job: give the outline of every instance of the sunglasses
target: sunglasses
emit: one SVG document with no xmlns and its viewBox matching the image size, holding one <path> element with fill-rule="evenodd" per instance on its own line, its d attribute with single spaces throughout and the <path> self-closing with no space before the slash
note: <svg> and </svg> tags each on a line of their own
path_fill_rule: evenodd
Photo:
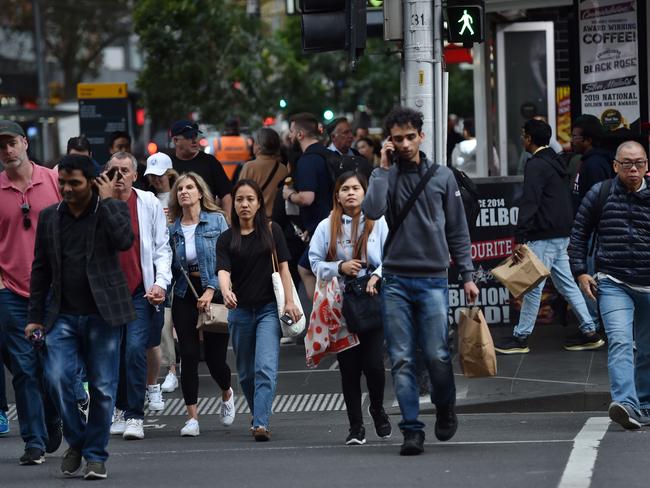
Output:
<svg viewBox="0 0 650 488">
<path fill-rule="evenodd" d="M 21 205 L 21 209 L 23 216 L 23 226 L 25 230 L 30 229 L 32 224 L 31 220 L 29 216 L 30 207 L 28 203 L 24 203 Z"/>
</svg>

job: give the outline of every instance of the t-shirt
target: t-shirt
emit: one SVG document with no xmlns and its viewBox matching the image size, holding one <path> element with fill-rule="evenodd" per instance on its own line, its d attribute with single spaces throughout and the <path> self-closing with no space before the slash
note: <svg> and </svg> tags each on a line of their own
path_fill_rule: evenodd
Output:
<svg viewBox="0 0 650 488">
<path fill-rule="evenodd" d="M 310 191 L 315 193 L 314 201 L 310 206 L 300 208 L 300 213 L 304 227 L 312 235 L 319 223 L 327 217 L 332 209 L 332 196 L 333 190 L 325 159 L 320 155 L 313 152 L 319 143 L 315 143 L 309 146 L 297 162 L 294 178 L 294 186 L 297 191 Z"/>
<path fill-rule="evenodd" d="M 271 276 L 273 272 L 272 255 L 270 251 L 264 251 L 259 237 L 255 231 L 247 235 L 242 235 L 239 253 L 231 253 L 230 244 L 232 237 L 232 228 L 220 234 L 217 244 L 217 271 L 224 270 L 230 272 L 233 291 L 237 297 L 238 307 L 247 308 L 257 308 L 275 301 Z M 272 232 L 278 259 L 280 263 L 289 261 L 291 257 L 282 230 L 277 224 L 272 223 Z"/>
<path fill-rule="evenodd" d="M 132 295 L 143 282 L 143 278 L 141 266 L 140 245 L 139 222 L 137 210 L 137 194 L 133 189 L 127 203 L 129 208 L 131 219 L 131 223 L 134 234 L 134 238 L 132 246 L 127 250 L 119 253 L 119 259 L 120 267 L 127 281 L 129 289 Z"/>
<path fill-rule="evenodd" d="M 173 168 L 180 174 L 191 172 L 195 172 L 204 179 L 211 191 L 215 197 L 222 198 L 230 193 L 231 189 L 231 182 L 227 177 L 220 162 L 213 156 L 200 150 L 195 157 L 189 160 L 182 160 L 177 158 L 175 154 L 170 154 Z"/>
</svg>

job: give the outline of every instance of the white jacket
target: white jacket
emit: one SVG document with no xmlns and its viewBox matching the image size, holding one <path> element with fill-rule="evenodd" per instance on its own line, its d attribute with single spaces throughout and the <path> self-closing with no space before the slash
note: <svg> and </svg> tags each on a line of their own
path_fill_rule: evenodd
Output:
<svg viewBox="0 0 650 488">
<path fill-rule="evenodd" d="M 139 227 L 141 267 L 145 292 L 155 284 L 166 291 L 172 280 L 171 264 L 172 260 L 172 252 L 169 242 L 169 234 L 167 226 L 167 221 L 161 203 L 153 193 L 133 188 L 137 196 L 137 208 Z"/>
</svg>

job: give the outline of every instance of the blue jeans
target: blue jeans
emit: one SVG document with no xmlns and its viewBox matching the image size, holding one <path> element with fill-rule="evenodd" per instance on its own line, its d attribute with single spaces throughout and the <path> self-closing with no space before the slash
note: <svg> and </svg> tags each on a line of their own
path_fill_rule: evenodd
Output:
<svg viewBox="0 0 650 488">
<path fill-rule="evenodd" d="M 147 363 L 146 358 L 146 351 L 151 329 L 151 325 L 155 310 L 144 296 L 144 288 L 140 287 L 134 292 L 132 300 L 137 316 L 135 320 L 125 325 L 122 329 L 120 356 L 119 380 L 117 393 L 116 408 L 124 411 L 125 419 L 143 419 L 146 384 Z"/>
<path fill-rule="evenodd" d="M 527 242 L 527 245 L 551 272 L 551 278 L 555 287 L 571 305 L 579 321 L 579 328 L 583 333 L 588 334 L 596 330 L 596 326 L 589 312 L 584 298 L 571 273 L 567 251 L 569 237 Z M 514 337 L 527 337 L 532 333 L 539 310 L 543 288 L 546 280 L 543 280 L 537 287 L 524 295 L 519 321 L 513 332 Z"/>
<path fill-rule="evenodd" d="M 611 386 L 611 395 L 613 400 L 630 406 L 637 410 L 641 408 L 650 408 L 650 293 L 639 292 L 608 279 L 598 281 L 598 301 L 604 326 L 608 339 L 608 368 Z M 636 341 L 636 357 L 632 347 Z"/>
<path fill-rule="evenodd" d="M 4 341 L 2 337 L 1 326 L 0 329 L 0 411 L 6 412 L 8 411 L 8 407 L 6 395 L 5 372 L 5 368 L 4 364 L 3 355 Z"/>
<path fill-rule="evenodd" d="M 381 294 L 385 336 L 392 367 L 392 374 L 395 391 L 402 415 L 402 420 L 398 425 L 403 431 L 423 430 L 425 424 L 418 420 L 419 410 L 419 391 L 417 377 L 416 349 L 421 349 L 431 380 L 431 400 L 438 410 L 455 404 L 456 391 L 450 354 L 448 346 L 448 281 L 443 278 L 414 278 L 385 274 Z"/>
<path fill-rule="evenodd" d="M 281 332 L 276 303 L 272 302 L 256 309 L 238 308 L 229 311 L 228 318 L 229 328 L 236 359 L 240 385 L 245 396 L 250 410 L 253 415 L 253 426 L 269 427 L 269 423 L 276 386 L 279 357 Z"/>
<path fill-rule="evenodd" d="M 43 389 L 43 359 L 41 353 L 33 348 L 30 342 L 24 337 L 24 330 L 27 324 L 27 317 L 28 299 L 16 294 L 5 288 L 0 291 L 0 326 L 2 330 L 2 337 L 13 377 L 12 382 L 15 392 L 16 404 L 21 436 L 27 449 L 32 447 L 44 450 L 48 439 L 47 426 L 59 422 L 59 416 L 53 403 Z"/>
<path fill-rule="evenodd" d="M 48 389 L 59 399 L 59 409 L 63 422 L 63 434 L 70 447 L 80 449 L 84 458 L 88 461 L 104 462 L 108 457 L 107 447 L 118 380 L 119 360 L 120 327 L 113 327 L 108 324 L 97 314 L 85 316 L 62 314 L 57 319 L 47 335 L 47 353 L 45 357 L 45 371 Z M 89 385 L 90 401 L 87 424 L 83 419 L 78 408 L 75 393 L 79 367 L 83 361 Z"/>
</svg>

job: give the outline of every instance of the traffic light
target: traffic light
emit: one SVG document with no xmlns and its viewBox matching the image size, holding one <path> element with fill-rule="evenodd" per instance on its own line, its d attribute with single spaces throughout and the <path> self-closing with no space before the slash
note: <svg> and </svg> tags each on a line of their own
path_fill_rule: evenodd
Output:
<svg viewBox="0 0 650 488">
<path fill-rule="evenodd" d="M 356 62 L 356 58 L 362 54 L 366 43 L 366 0 L 301 0 L 302 22 L 301 21 L 303 51 L 307 53 L 344 50 L 349 52 L 351 61 Z"/>
<path fill-rule="evenodd" d="M 445 11 L 445 15 L 447 23 L 447 38 L 450 43 L 461 43 L 467 45 L 483 42 L 485 37 L 484 29 L 485 19 L 484 1 L 459 1 L 453 2 L 449 0 Z"/>
</svg>

